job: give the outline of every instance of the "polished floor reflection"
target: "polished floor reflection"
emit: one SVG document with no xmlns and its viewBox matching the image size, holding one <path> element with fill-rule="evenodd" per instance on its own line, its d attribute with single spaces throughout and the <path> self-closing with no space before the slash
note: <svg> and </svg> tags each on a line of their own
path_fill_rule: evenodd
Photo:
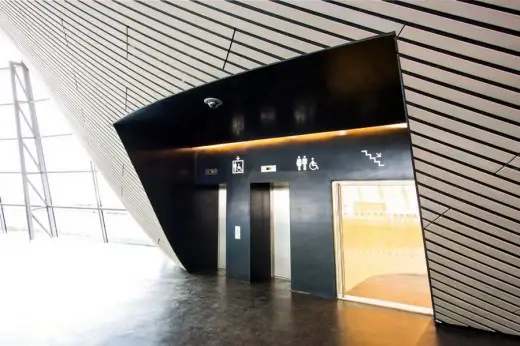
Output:
<svg viewBox="0 0 520 346">
<path fill-rule="evenodd" d="M 519 345 L 520 339 L 463 329 L 440 327 L 435 329 L 429 317 L 340 301 L 319 299 L 301 294 L 291 293 L 287 282 L 277 281 L 272 284 L 250 285 L 226 280 L 223 275 L 190 275 L 170 264 L 155 248 L 134 246 L 74 242 L 61 240 L 39 241 L 29 244 L 24 240 L 11 240 L 0 237 L 0 345 L 104 346 L 121 345 L 338 345 L 359 346 L 386 345 L 412 346 L 483 345 Z"/>
<path fill-rule="evenodd" d="M 404 274 L 393 274 L 391 275 L 385 275 L 373 276 L 365 280 L 350 290 L 348 295 L 380 300 L 388 302 L 397 302 L 411 306 L 432 308 L 430 294 L 430 290 L 428 280 L 424 275 Z"/>
</svg>

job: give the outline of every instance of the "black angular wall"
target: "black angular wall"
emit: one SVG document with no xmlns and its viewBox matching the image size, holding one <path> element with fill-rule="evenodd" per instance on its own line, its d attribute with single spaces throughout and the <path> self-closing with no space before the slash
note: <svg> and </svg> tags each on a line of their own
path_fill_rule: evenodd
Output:
<svg viewBox="0 0 520 346">
<path fill-rule="evenodd" d="M 289 183 L 290 195 L 291 274 L 293 290 L 331 298 L 336 296 L 332 198 L 332 182 L 346 180 L 413 180 L 413 172 L 410 149 L 409 135 L 406 128 L 384 128 L 350 133 L 316 141 L 287 141 L 279 144 L 253 145 L 246 147 L 214 150 L 199 149 L 197 155 L 197 172 L 196 185 L 201 186 L 216 186 L 220 184 L 227 184 L 227 276 L 247 282 L 253 281 L 251 267 L 255 265 L 254 247 L 264 245 L 260 240 L 256 245 L 250 224 L 254 214 L 250 202 L 256 184 L 282 182 Z M 318 166 L 318 170 L 297 171 L 296 157 L 306 155 L 309 161 L 313 158 Z M 244 162 L 244 174 L 232 174 L 232 163 L 238 155 Z M 261 166 L 276 166 L 276 172 L 261 172 Z M 377 164 L 365 154 L 365 150 L 375 157 L 378 153 L 381 157 Z M 241 227 L 241 239 L 235 239 L 234 226 Z"/>
<path fill-rule="evenodd" d="M 387 132 L 358 132 L 326 141 L 290 144 L 282 141 L 280 145 L 264 147 L 246 144 L 228 146 L 228 150 L 210 150 L 201 146 L 274 138 L 403 123 L 405 119 L 403 97 L 394 34 L 386 35 L 322 51 L 234 76 L 192 89 L 150 105 L 117 122 L 115 127 L 124 144 L 165 233 L 179 259 L 188 271 L 214 270 L 217 266 L 217 183 L 226 183 L 228 187 L 227 226 L 227 269 L 229 277 L 254 282 L 258 258 L 263 257 L 256 246 L 262 242 L 251 233 L 251 184 L 278 181 L 289 182 L 291 186 L 291 233 L 293 289 L 327 297 L 335 297 L 335 278 L 330 184 L 332 180 L 359 179 L 395 179 L 412 177 L 408 135 L 406 130 Z M 314 156 L 319 162 L 320 170 L 309 172 L 309 176 L 293 175 L 297 155 L 307 155 L 309 160 Z M 376 168 L 361 150 L 382 153 L 389 160 L 383 169 Z M 230 166 L 238 155 L 245 161 L 245 174 L 231 175 Z M 208 97 L 220 98 L 224 103 L 217 109 L 211 109 L 202 101 Z M 278 171 L 268 176 L 260 172 L 260 165 L 277 165 Z M 241 240 L 234 241 L 234 226 L 241 226 Z M 218 175 L 204 175 L 207 169 L 217 169 Z"/>
</svg>

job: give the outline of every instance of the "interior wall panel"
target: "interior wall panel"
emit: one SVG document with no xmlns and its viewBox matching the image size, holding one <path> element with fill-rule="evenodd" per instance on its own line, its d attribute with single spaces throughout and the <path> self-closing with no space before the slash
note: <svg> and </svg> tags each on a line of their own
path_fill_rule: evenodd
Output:
<svg viewBox="0 0 520 346">
<path fill-rule="evenodd" d="M 520 9 L 514 1 L 484 0 L 478 2 L 425 0 L 421 2 L 409 1 L 308 1 L 250 2 L 198 1 L 154 2 L 134 1 L 0 2 L 0 25 L 43 77 L 88 150 L 126 206 L 148 234 L 171 258 L 176 259 L 124 149 L 112 126 L 113 122 L 144 105 L 170 95 L 226 76 L 327 47 L 390 31 L 396 31 L 409 118 L 421 210 L 434 299 L 435 320 L 442 322 L 519 335 L 520 296 L 519 247 L 520 207 Z"/>
</svg>

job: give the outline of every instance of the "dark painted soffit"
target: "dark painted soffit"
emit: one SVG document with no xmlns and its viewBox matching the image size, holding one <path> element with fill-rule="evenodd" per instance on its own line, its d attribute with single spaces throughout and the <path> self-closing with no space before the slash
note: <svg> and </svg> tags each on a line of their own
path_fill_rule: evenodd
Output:
<svg viewBox="0 0 520 346">
<path fill-rule="evenodd" d="M 320 51 L 249 71 L 191 89 L 156 102 L 129 115 L 114 124 L 127 149 L 183 148 L 320 132 L 399 123 L 404 122 L 405 117 L 395 38 L 393 33 Z M 214 97 L 224 101 L 219 109 L 211 109 L 202 101 L 208 97 Z"/>
</svg>

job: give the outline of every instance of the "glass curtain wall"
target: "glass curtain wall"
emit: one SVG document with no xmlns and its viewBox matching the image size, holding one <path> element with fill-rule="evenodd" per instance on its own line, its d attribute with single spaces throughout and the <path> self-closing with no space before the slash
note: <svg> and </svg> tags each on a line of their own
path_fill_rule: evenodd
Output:
<svg viewBox="0 0 520 346">
<path fill-rule="evenodd" d="M 67 121 L 50 98 L 47 90 L 43 84 L 31 76 L 30 84 L 32 88 L 34 112 L 38 124 L 42 155 L 38 156 L 37 139 L 30 118 L 31 111 L 27 100 L 25 80 L 20 72 L 14 79 L 17 84 L 18 114 L 15 108 L 10 62 L 6 60 L 5 53 L 0 56 L 0 234 L 8 234 L 28 236 L 28 220 L 24 190 L 24 178 L 20 154 L 21 147 L 18 137 L 17 117 L 19 118 L 25 166 L 26 187 L 29 196 L 33 227 L 34 238 L 55 236 L 62 237 L 73 237 L 98 241 L 154 245 L 124 207 L 119 198 L 92 162 L 72 132 Z M 46 203 L 42 175 L 46 175 L 52 204 Z M 49 208 L 53 215 L 56 235 L 50 229 Z M 41 156 L 45 161 L 45 168 L 44 172 L 38 163 Z"/>
</svg>

